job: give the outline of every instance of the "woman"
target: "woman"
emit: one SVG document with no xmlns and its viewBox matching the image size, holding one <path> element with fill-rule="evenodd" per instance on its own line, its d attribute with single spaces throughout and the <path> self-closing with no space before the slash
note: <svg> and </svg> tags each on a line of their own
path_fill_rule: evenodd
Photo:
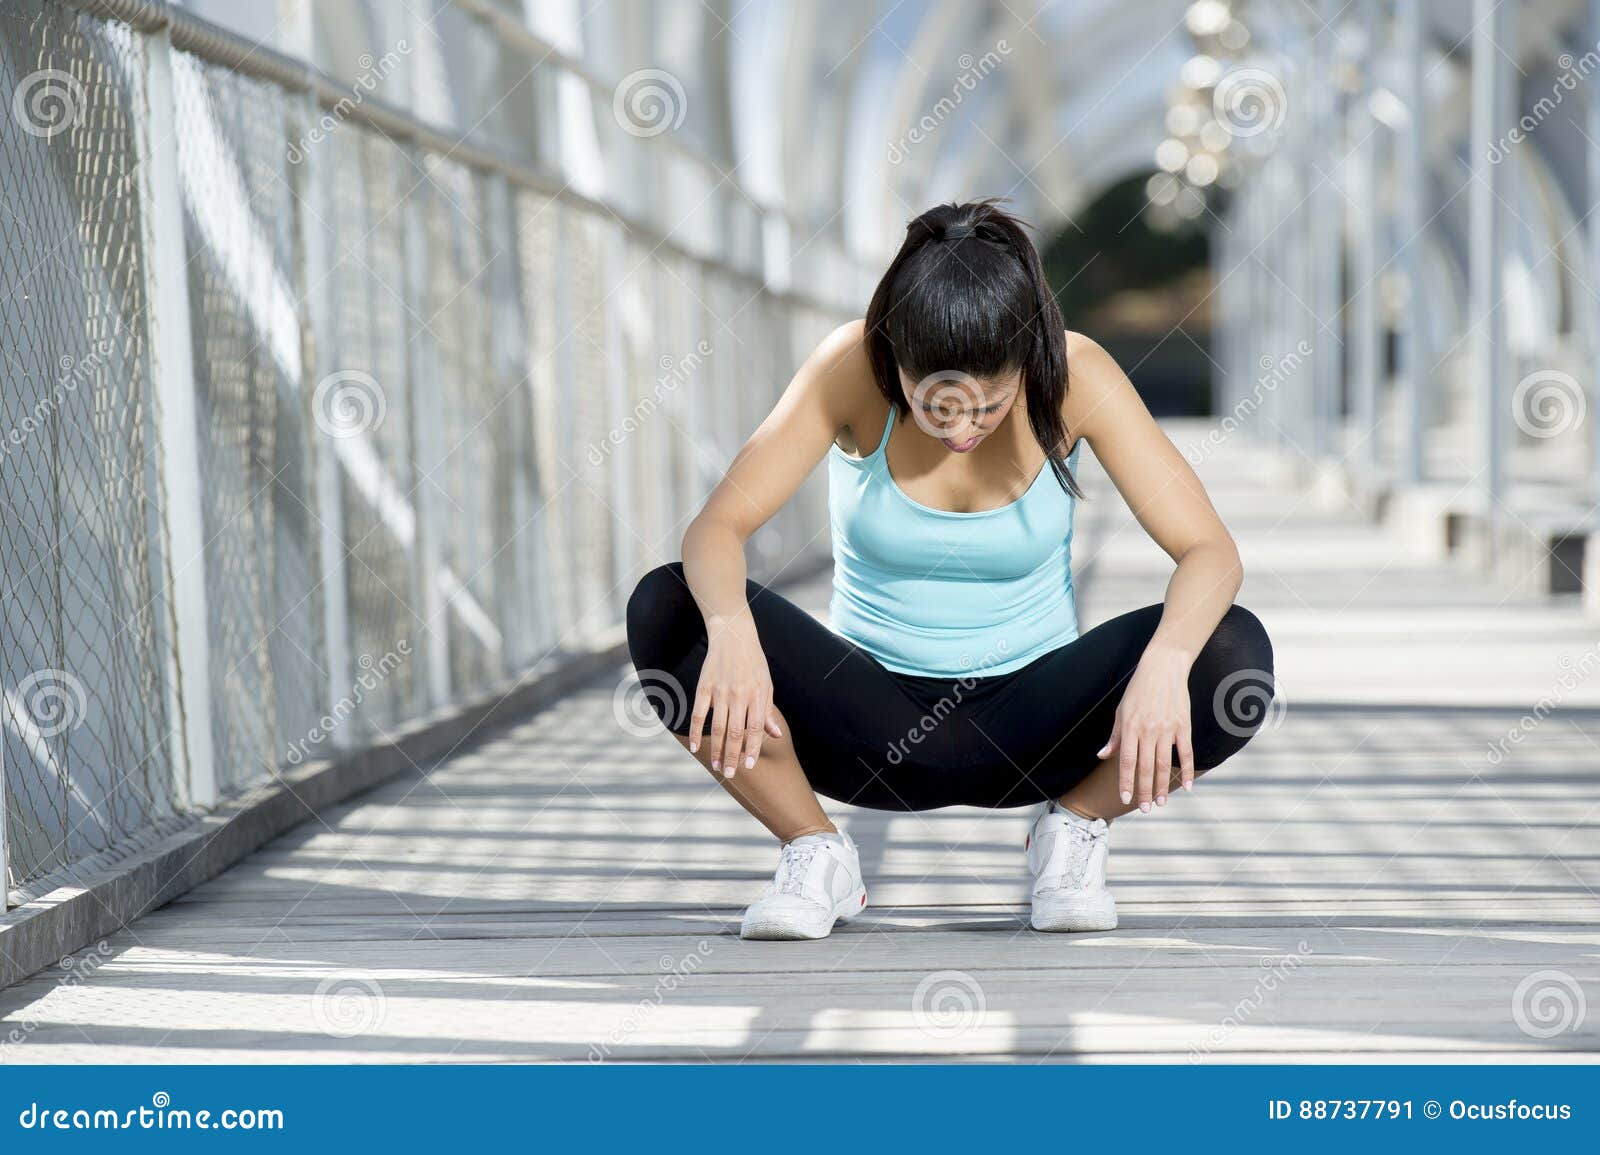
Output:
<svg viewBox="0 0 1600 1155">
<path fill-rule="evenodd" d="M 1031 926 L 1044 931 L 1114 929 L 1117 911 L 1105 881 L 1108 823 L 1136 809 L 1145 814 L 1245 745 L 1271 697 L 1272 648 L 1258 619 L 1232 602 L 1242 580 L 1239 553 L 1197 479 L 1106 351 L 1065 327 L 1036 252 L 1019 223 L 991 201 L 935 207 L 913 221 L 863 320 L 838 328 L 813 352 L 686 531 L 681 562 L 658 567 L 641 580 L 626 609 L 630 652 L 647 697 L 679 740 L 782 845 L 774 883 L 743 917 L 744 938 L 819 939 L 867 904 L 856 848 L 817 798 L 888 810 L 1043 805 L 1024 846 L 1033 880 Z M 1176 562 L 1164 600 L 1078 634 L 1070 565 L 1076 460 L 1085 439 L 1148 533 Z M 743 543 L 785 503 L 824 455 L 828 460 L 834 568 L 830 629 L 746 575 Z"/>
</svg>

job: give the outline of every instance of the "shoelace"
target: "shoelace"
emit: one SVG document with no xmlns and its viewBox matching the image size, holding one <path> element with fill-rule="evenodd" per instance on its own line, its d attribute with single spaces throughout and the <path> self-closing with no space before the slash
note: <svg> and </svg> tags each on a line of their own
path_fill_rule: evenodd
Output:
<svg viewBox="0 0 1600 1155">
<path fill-rule="evenodd" d="M 1091 849 L 1102 831 L 1069 821 L 1065 826 L 1064 833 L 1067 838 L 1066 860 L 1057 884 L 1041 888 L 1046 891 L 1062 889 L 1077 889 L 1082 886 L 1083 876 L 1088 867 Z"/>
<path fill-rule="evenodd" d="M 784 847 L 780 860 L 775 887 L 777 893 L 801 895 L 803 891 L 803 885 L 811 863 L 819 848 L 815 845 L 797 846 L 789 844 Z"/>
</svg>

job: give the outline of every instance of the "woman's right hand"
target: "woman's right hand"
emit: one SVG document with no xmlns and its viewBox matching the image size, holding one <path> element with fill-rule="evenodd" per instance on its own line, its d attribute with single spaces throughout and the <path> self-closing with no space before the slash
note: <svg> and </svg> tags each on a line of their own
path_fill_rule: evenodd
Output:
<svg viewBox="0 0 1600 1155">
<path fill-rule="evenodd" d="M 746 770 L 754 767 L 765 735 L 783 736 L 772 713 L 773 687 L 768 666 L 753 620 L 746 614 L 740 619 L 723 623 L 708 623 L 708 648 L 698 682 L 689 725 L 690 752 L 698 752 L 708 712 L 712 720 L 708 746 L 712 755 L 711 768 L 730 779 L 741 764 Z"/>
</svg>

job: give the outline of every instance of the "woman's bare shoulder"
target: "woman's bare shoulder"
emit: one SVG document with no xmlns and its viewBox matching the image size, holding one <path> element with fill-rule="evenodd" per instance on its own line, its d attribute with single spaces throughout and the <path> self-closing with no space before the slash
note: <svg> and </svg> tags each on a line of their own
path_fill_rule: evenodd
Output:
<svg viewBox="0 0 1600 1155">
<path fill-rule="evenodd" d="M 883 401 L 876 385 L 865 339 L 865 321 L 858 319 L 840 325 L 823 338 L 807 359 L 805 370 L 824 399 L 828 412 L 835 422 L 838 439 L 846 443 L 841 447 L 853 452 L 862 438 L 855 435 L 863 425 L 870 424 L 881 434 Z"/>
<path fill-rule="evenodd" d="M 1068 386 L 1063 406 L 1063 419 L 1072 437 L 1088 434 L 1095 423 L 1094 418 L 1114 408 L 1119 396 L 1126 390 L 1131 391 L 1131 386 L 1116 360 L 1094 338 L 1068 329 L 1065 333 L 1068 371 Z"/>
<path fill-rule="evenodd" d="M 1065 336 L 1070 385 L 1076 386 L 1082 378 L 1092 386 L 1098 384 L 1103 386 L 1108 378 L 1120 377 L 1120 371 L 1111 355 L 1089 335 L 1066 329 Z"/>
<path fill-rule="evenodd" d="M 858 319 L 838 326 L 825 335 L 808 356 L 806 365 L 830 383 L 857 381 L 863 374 L 870 378 L 871 372 L 865 337 L 865 321 Z"/>
</svg>

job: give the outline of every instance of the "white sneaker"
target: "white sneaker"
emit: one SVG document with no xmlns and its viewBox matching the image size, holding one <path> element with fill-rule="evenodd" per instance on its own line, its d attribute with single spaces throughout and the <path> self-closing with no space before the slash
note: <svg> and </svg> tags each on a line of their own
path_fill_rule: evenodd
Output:
<svg viewBox="0 0 1600 1155">
<path fill-rule="evenodd" d="M 1115 901 L 1106 886 L 1106 863 L 1108 855 L 1108 825 L 1103 819 L 1086 819 L 1052 801 L 1034 824 L 1025 843 L 1029 868 L 1033 875 L 1031 926 L 1038 931 L 1088 931 L 1116 929 L 1117 919 Z"/>
<path fill-rule="evenodd" d="M 779 865 L 766 894 L 745 911 L 740 935 L 745 939 L 770 940 L 820 939 L 829 935 L 836 921 L 846 921 L 866 906 L 866 894 L 856 846 L 845 833 L 805 835 L 783 845 Z"/>
</svg>

